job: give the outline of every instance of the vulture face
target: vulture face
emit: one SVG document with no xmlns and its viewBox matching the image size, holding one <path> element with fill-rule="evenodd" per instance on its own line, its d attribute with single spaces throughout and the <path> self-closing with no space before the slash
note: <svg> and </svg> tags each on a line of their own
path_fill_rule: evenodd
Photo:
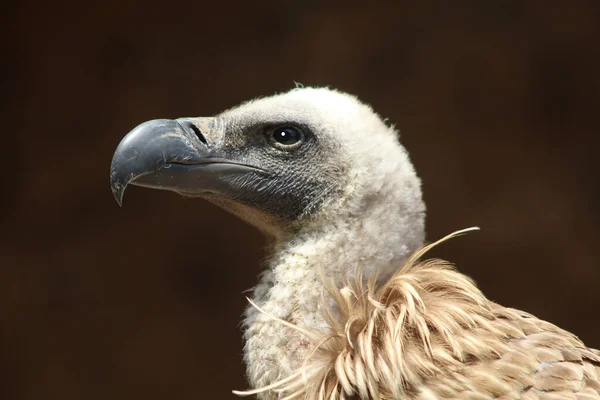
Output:
<svg viewBox="0 0 600 400">
<path fill-rule="evenodd" d="M 129 184 L 174 191 L 186 196 L 204 198 L 230 211 L 265 231 L 277 235 L 297 228 L 308 220 L 319 220 L 326 210 L 328 220 L 337 213 L 351 212 L 353 204 L 363 203 L 386 187 L 385 180 L 407 163 L 405 153 L 397 142 L 395 132 L 386 126 L 370 108 L 349 95 L 327 89 L 299 88 L 286 93 L 249 102 L 210 118 L 188 118 L 154 120 L 141 124 L 124 137 L 114 155 L 111 167 L 111 185 L 116 199 L 121 204 L 125 188 Z"/>
</svg>

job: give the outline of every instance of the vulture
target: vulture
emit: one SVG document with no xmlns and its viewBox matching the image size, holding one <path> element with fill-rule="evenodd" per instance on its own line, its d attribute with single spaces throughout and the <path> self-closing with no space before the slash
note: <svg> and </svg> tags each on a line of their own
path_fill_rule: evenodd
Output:
<svg viewBox="0 0 600 400">
<path fill-rule="evenodd" d="M 258 228 L 270 239 L 270 255 L 249 300 L 250 304 L 244 316 L 244 358 L 251 390 L 233 392 L 241 396 L 255 395 L 260 399 L 600 399 L 600 351 L 586 347 L 575 335 L 525 312 L 501 306 L 487 299 L 471 280 L 446 261 L 422 257 L 434 245 L 472 229 L 459 231 L 431 244 L 425 245 L 425 211 L 420 181 L 395 130 L 356 97 L 328 88 L 297 87 L 286 93 L 252 100 L 209 118 L 158 119 L 143 123 L 124 136 L 113 156 L 110 174 L 111 188 L 119 205 L 128 184 L 170 191 L 210 201 Z"/>
</svg>

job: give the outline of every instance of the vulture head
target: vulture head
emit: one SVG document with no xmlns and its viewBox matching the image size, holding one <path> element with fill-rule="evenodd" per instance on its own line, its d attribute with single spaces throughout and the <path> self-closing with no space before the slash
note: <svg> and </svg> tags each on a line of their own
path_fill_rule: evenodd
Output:
<svg viewBox="0 0 600 400">
<path fill-rule="evenodd" d="M 177 192 L 185 196 L 203 198 L 224 208 L 277 239 L 289 238 L 303 232 L 317 232 L 334 229 L 345 229 L 350 222 L 359 220 L 364 230 L 381 232 L 381 224 L 390 219 L 400 225 L 385 232 L 395 244 L 406 244 L 413 248 L 422 242 L 424 212 L 419 181 L 404 149 L 398 142 L 396 130 L 386 125 L 372 109 L 348 94 L 323 88 L 297 88 L 286 93 L 248 102 L 213 117 L 201 118 L 158 119 L 141 124 L 124 137 L 114 155 L 111 168 L 111 184 L 116 199 L 121 204 L 126 186 L 130 184 Z M 399 221 L 389 217 L 398 214 L 404 217 Z"/>
<path fill-rule="evenodd" d="M 327 326 L 318 307 L 323 294 L 322 275 L 339 281 L 353 274 L 357 267 L 365 278 L 376 274 L 381 280 L 390 275 L 424 241 L 424 211 L 419 180 L 405 150 L 398 141 L 397 132 L 389 126 L 369 107 L 350 95 L 325 88 L 296 88 L 286 93 L 247 102 L 213 117 L 199 118 L 158 119 L 141 124 L 124 137 L 114 154 L 110 174 L 112 189 L 117 202 L 121 204 L 125 189 L 129 184 L 176 192 L 187 197 L 198 197 L 214 203 L 253 225 L 274 239 L 271 257 L 252 298 L 269 315 L 307 328 L 321 328 Z M 304 337 L 289 332 L 270 318 L 250 307 L 245 319 L 246 359 L 251 383 L 256 386 L 267 385 L 292 373 L 309 350 Z"/>
</svg>

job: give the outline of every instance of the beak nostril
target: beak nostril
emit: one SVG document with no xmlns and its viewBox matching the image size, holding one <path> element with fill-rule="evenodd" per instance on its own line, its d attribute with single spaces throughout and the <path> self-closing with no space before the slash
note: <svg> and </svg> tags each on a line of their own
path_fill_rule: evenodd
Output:
<svg viewBox="0 0 600 400">
<path fill-rule="evenodd" d="M 206 139 L 200 130 L 197 126 L 190 122 L 186 125 L 193 131 L 200 141 L 206 145 L 208 145 Z"/>
</svg>

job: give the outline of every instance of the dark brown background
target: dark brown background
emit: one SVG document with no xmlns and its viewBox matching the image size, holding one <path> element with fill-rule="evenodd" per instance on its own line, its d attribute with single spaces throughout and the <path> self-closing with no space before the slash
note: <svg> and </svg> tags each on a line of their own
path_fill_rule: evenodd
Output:
<svg viewBox="0 0 600 400">
<path fill-rule="evenodd" d="M 152 118 L 209 115 L 255 96 L 287 90 L 297 81 L 307 85 L 329 85 L 358 95 L 397 126 L 423 180 L 428 210 L 428 236 L 432 240 L 459 228 L 478 225 L 484 230 L 441 246 L 435 254 L 456 262 L 461 270 L 473 276 L 489 297 L 503 304 L 524 309 L 575 332 L 591 346 L 600 347 L 599 288 L 600 179 L 597 149 L 600 118 L 600 2 L 590 1 L 559 2 L 483 1 L 380 5 L 335 7 L 217 2 L 180 4 L 103 0 L 100 5 L 21 2 L 3 11 L 3 72 L 2 193 L 2 233 L 0 249 L 0 399 L 231 399 L 230 389 L 245 389 L 239 321 L 246 303 L 242 291 L 255 284 L 265 241 L 256 231 L 209 204 L 168 193 L 131 188 L 121 210 L 113 200 L 108 183 L 109 162 L 120 138 L 138 123 Z"/>
</svg>

